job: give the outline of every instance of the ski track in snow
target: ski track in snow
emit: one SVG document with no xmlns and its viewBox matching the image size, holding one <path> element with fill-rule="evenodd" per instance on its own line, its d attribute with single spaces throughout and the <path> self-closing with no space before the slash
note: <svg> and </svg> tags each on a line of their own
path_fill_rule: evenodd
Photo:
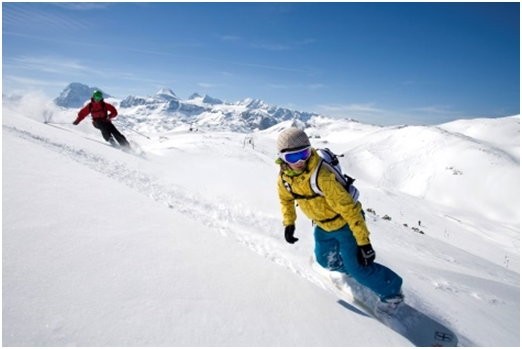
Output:
<svg viewBox="0 0 522 349">
<path fill-rule="evenodd" d="M 300 261 L 293 261 L 290 256 L 280 250 L 280 243 L 273 241 L 268 232 L 279 229 L 280 221 L 272 217 L 255 212 L 248 208 L 228 202 L 224 202 L 222 197 L 219 201 L 212 201 L 204 198 L 175 185 L 164 185 L 158 180 L 143 172 L 130 168 L 122 162 L 115 161 L 94 153 L 62 143 L 56 142 L 49 139 L 18 128 L 4 125 L 4 129 L 26 140 L 33 142 L 50 150 L 65 156 L 126 186 L 166 206 L 207 226 L 211 229 L 218 232 L 224 237 L 233 239 L 269 261 L 275 263 L 320 288 L 339 298 L 338 303 L 349 310 L 359 314 L 374 317 L 368 312 L 368 308 L 357 303 L 353 298 L 352 291 L 346 289 L 342 280 L 331 276 L 325 277 L 324 272 L 319 272 L 308 263 Z M 363 287 L 356 287 L 357 294 L 367 301 L 367 304 L 372 304 L 373 293 Z"/>
<path fill-rule="evenodd" d="M 159 203 L 163 203 L 168 207 L 201 223 L 218 232 L 225 237 L 231 237 L 236 241 L 258 254 L 322 288 L 335 293 L 334 289 L 320 280 L 310 269 L 308 265 L 301 265 L 294 263 L 283 253 L 278 252 L 279 246 L 276 242 L 271 243 L 270 237 L 263 233 L 278 229 L 280 222 L 272 217 L 255 212 L 245 207 L 223 202 L 222 197 L 219 202 L 214 202 L 189 192 L 182 188 L 171 185 L 167 186 L 162 184 L 158 180 L 143 172 L 130 168 L 124 164 L 67 144 L 53 141 L 49 139 L 15 127 L 3 125 L 4 129 L 21 138 L 35 143 L 55 152 L 63 155 L 87 167 L 121 183 Z"/>
<path fill-rule="evenodd" d="M 20 137 L 63 155 L 128 187 L 155 201 L 163 204 L 169 208 L 201 223 L 225 237 L 233 239 L 268 260 L 279 265 L 343 300 L 352 300 L 348 308 L 360 312 L 367 312 L 354 302 L 350 292 L 339 292 L 343 282 L 334 275 L 330 275 L 331 280 L 327 281 L 322 273 L 311 267 L 309 261 L 303 261 L 294 260 L 280 248 L 280 243 L 274 241 L 268 232 L 277 230 L 280 226 L 280 221 L 270 216 L 255 212 L 247 207 L 224 201 L 222 197 L 213 201 L 189 192 L 180 186 L 161 184 L 159 180 L 150 175 L 138 170 L 132 169 L 125 164 L 64 143 L 60 143 L 18 128 L 4 125 L 4 129 Z M 356 291 L 371 304 L 371 295 L 363 287 Z M 414 294 L 409 300 L 414 304 L 419 303 Z"/>
</svg>

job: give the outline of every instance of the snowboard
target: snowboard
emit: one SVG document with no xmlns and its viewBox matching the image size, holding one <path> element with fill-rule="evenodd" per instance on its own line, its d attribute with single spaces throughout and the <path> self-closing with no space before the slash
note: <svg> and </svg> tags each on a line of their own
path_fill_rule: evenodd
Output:
<svg viewBox="0 0 522 349">
<path fill-rule="evenodd" d="M 353 305 L 357 306 L 369 315 L 373 317 L 411 342 L 414 346 L 431 347 L 453 347 L 458 345 L 458 339 L 454 332 L 429 315 L 419 310 L 404 302 L 399 306 L 395 314 L 392 316 L 386 313 L 375 311 L 376 305 L 378 301 L 377 297 L 373 292 L 345 274 L 329 271 L 318 265 L 312 257 L 312 268 L 327 284 L 341 299 L 338 303 L 346 307 L 343 303 L 348 301 Z"/>
</svg>

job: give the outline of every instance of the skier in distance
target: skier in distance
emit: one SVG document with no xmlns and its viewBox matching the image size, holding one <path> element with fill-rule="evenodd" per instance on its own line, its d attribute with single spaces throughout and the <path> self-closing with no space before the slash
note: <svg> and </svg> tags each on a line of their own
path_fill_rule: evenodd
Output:
<svg viewBox="0 0 522 349">
<path fill-rule="evenodd" d="M 117 129 L 111 121 L 113 119 L 118 115 L 116 108 L 111 104 L 104 101 L 103 94 L 100 90 L 94 91 L 91 99 L 88 104 L 83 107 L 78 113 L 77 117 L 73 123 L 74 125 L 78 125 L 84 118 L 91 114 L 92 118 L 93 126 L 101 131 L 103 138 L 114 146 L 118 144 L 123 148 L 129 148 L 130 146 L 127 140 Z"/>
</svg>

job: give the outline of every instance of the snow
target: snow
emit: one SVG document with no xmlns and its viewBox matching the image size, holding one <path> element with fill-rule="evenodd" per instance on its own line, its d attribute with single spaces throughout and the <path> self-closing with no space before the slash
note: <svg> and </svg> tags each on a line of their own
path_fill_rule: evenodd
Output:
<svg viewBox="0 0 522 349">
<path fill-rule="evenodd" d="M 411 346 L 407 340 L 385 326 L 342 302 L 310 265 L 313 243 L 311 223 L 299 213 L 296 236 L 301 240 L 291 246 L 284 241 L 276 191 L 275 138 L 291 121 L 251 134 L 208 129 L 194 133 L 181 124 L 167 132 L 143 121 L 139 128 L 150 140 L 130 130 L 123 114 L 116 125 L 132 141 L 147 152 L 143 158 L 107 146 L 88 120 L 73 127 L 76 110 L 58 108 L 33 95 L 3 101 L 3 346 Z M 375 211 L 366 215 L 378 261 L 402 275 L 406 300 L 454 330 L 462 346 L 520 346 L 520 214 L 519 117 L 465 120 L 436 126 L 377 127 L 348 120 L 332 121 L 316 117 L 307 127 L 313 145 L 344 154 L 341 163 L 357 180 L 363 206 Z M 42 121 L 49 118 L 60 125 L 45 125 Z"/>
</svg>

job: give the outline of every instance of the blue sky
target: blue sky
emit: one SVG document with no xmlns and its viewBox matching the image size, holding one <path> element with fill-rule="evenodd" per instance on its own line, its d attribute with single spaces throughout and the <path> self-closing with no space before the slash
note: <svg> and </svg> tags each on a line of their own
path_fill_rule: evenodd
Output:
<svg viewBox="0 0 522 349">
<path fill-rule="evenodd" d="M 71 81 L 98 87 L 120 99 L 130 95 L 150 96 L 162 87 L 169 87 L 181 98 L 186 98 L 194 92 L 204 93 L 231 103 L 248 97 L 259 98 L 268 103 L 333 116 L 354 118 L 364 122 L 380 124 L 436 124 L 459 118 L 504 116 L 520 114 L 520 10 L 518 2 L 514 3 L 10 3 L 2 2 L 3 46 L 3 93 L 38 89 L 54 99 Z"/>
</svg>

